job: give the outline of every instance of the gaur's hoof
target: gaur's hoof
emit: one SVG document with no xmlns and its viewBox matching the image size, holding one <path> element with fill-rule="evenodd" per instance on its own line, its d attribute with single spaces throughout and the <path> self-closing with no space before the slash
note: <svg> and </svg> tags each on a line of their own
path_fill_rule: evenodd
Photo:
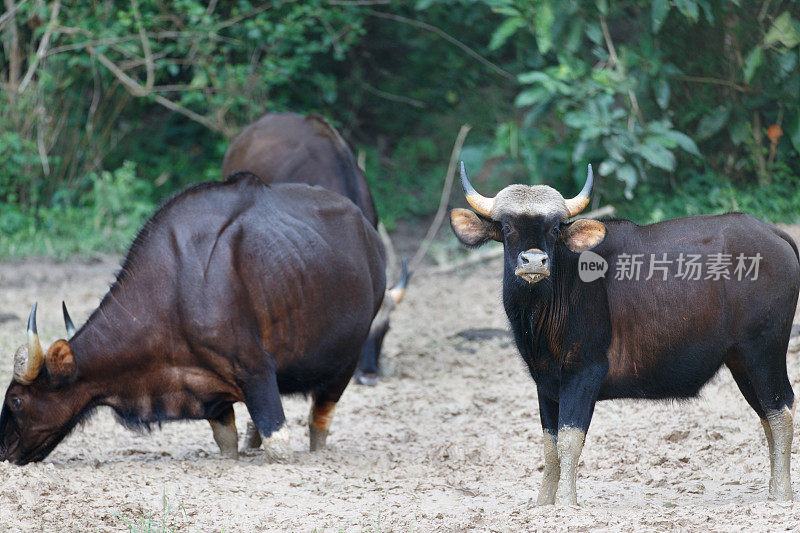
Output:
<svg viewBox="0 0 800 533">
<path fill-rule="evenodd" d="M 239 453 L 238 448 L 228 449 L 223 449 L 221 448 L 220 450 L 222 457 L 227 459 L 238 460 L 239 458 Z"/>
<path fill-rule="evenodd" d="M 768 501 L 785 502 L 789 502 L 793 501 L 793 494 L 790 488 L 789 490 L 770 490 Z"/>
<path fill-rule="evenodd" d="M 309 425 L 310 443 L 310 451 L 313 452 L 321 450 L 326 447 L 326 442 L 329 431 L 325 430 L 318 430 L 314 425 Z"/>
<path fill-rule="evenodd" d="M 369 386 L 375 386 L 379 381 L 379 375 L 374 373 L 366 373 L 358 372 L 355 377 L 355 381 L 357 384 Z"/>
<path fill-rule="evenodd" d="M 557 491 L 555 499 L 555 506 L 577 506 L 577 496 L 575 491 Z"/>
<path fill-rule="evenodd" d="M 289 463 L 292 458 L 292 452 L 290 446 L 289 434 L 287 429 L 283 427 L 268 438 L 263 441 L 265 455 L 268 462 L 275 463 Z"/>
</svg>

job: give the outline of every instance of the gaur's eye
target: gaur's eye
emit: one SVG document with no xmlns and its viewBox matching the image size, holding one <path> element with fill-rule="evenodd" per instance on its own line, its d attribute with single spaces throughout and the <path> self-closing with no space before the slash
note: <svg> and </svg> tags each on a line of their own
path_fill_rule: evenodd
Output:
<svg viewBox="0 0 800 533">
<path fill-rule="evenodd" d="M 555 225 L 551 230 L 551 234 L 555 237 L 558 237 L 561 233 L 561 229 L 559 225 Z"/>
<path fill-rule="evenodd" d="M 18 411 L 22 406 L 22 399 L 18 397 L 13 397 L 9 399 L 9 405 L 12 410 Z"/>
<path fill-rule="evenodd" d="M 511 235 L 516 233 L 516 231 L 512 226 L 507 223 L 503 223 L 503 232 L 507 235 Z"/>
</svg>

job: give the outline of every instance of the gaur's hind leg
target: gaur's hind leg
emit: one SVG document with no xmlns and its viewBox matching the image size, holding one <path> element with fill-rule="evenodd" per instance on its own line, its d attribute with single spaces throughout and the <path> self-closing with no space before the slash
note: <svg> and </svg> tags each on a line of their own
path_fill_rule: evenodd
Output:
<svg viewBox="0 0 800 533">
<path fill-rule="evenodd" d="M 778 410 L 767 410 L 767 422 L 772 435 L 771 466 L 770 499 L 781 501 L 793 501 L 790 474 L 790 463 L 791 445 L 793 437 L 793 419 L 794 403 L 792 402 L 791 407 L 784 407 Z"/>
<path fill-rule="evenodd" d="M 255 425 L 252 421 L 249 421 L 247 425 L 247 430 L 245 442 L 248 449 L 256 449 L 260 447 L 262 443 L 262 438 Z"/>
<path fill-rule="evenodd" d="M 787 374 L 785 360 L 785 347 L 772 350 L 753 345 L 751 351 L 739 353 L 755 354 L 757 357 L 729 357 L 726 362 L 747 401 L 759 415 L 767 440 L 770 456 L 770 470 L 769 499 L 781 501 L 791 501 L 793 497 L 790 475 L 790 459 L 793 428 L 794 395 Z M 752 400 L 753 395 L 758 401 Z M 770 356 L 774 353 L 780 355 Z"/>
<path fill-rule="evenodd" d="M 223 456 L 233 459 L 238 460 L 238 436 L 235 424 L 235 413 L 231 404 L 215 419 L 209 420 L 215 442 L 217 443 Z"/>
<path fill-rule="evenodd" d="M 325 448 L 327 436 L 328 436 L 330 425 L 336 405 L 347 386 L 355 369 L 355 362 L 349 369 L 339 376 L 324 389 L 312 393 L 312 403 L 308 421 L 310 441 L 310 451 L 316 451 Z"/>
</svg>

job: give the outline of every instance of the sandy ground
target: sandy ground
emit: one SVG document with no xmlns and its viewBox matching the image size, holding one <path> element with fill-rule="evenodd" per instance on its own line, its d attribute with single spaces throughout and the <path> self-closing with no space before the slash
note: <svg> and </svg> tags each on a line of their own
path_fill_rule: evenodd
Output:
<svg viewBox="0 0 800 533">
<path fill-rule="evenodd" d="M 0 531 L 120 531 L 148 516 L 179 531 L 328 530 L 414 531 L 623 530 L 788 530 L 800 528 L 800 504 L 767 503 L 768 462 L 766 442 L 758 421 L 724 370 L 694 400 L 683 402 L 612 401 L 598 404 L 579 467 L 578 492 L 581 507 L 537 508 L 533 504 L 542 472 L 541 437 L 535 388 L 510 340 L 500 301 L 500 263 L 496 261 L 446 275 L 417 273 L 406 301 L 396 312 L 386 344 L 385 368 L 389 374 L 375 389 L 350 385 L 338 406 L 327 451 L 309 454 L 305 421 L 309 403 L 303 398 L 284 398 L 293 454 L 288 464 L 268 464 L 260 451 L 247 452 L 237 463 L 220 457 L 206 422 L 174 422 L 147 434 L 135 434 L 117 424 L 109 410 L 102 410 L 64 441 L 43 463 L 19 467 L 0 462 Z M 34 299 L 39 301 L 39 332 L 46 343 L 64 335 L 59 303 L 66 298 L 76 323 L 83 322 L 105 292 L 118 264 L 114 258 L 99 258 L 92 262 L 56 264 L 45 260 L 0 264 L 0 373 L 0 384 L 9 382 L 14 348 L 24 341 L 24 320 Z M 789 353 L 789 376 L 800 393 L 800 353 Z M 795 439 L 792 468 L 796 491 L 800 491 L 798 443 Z M 244 434 L 247 415 L 243 405 L 236 406 L 239 433 Z M 488 329 L 483 335 L 468 334 L 473 329 Z"/>
</svg>

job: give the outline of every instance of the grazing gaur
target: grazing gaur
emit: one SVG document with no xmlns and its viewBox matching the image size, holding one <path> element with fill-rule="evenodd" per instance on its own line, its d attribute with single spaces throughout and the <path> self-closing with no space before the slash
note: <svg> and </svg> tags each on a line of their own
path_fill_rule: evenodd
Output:
<svg viewBox="0 0 800 533">
<path fill-rule="evenodd" d="M 378 218 L 369 186 L 350 149 L 340 134 L 324 117 L 314 114 L 307 116 L 294 113 L 268 113 L 257 121 L 245 127 L 232 142 L 225 155 L 222 168 L 223 179 L 236 171 L 248 171 L 258 176 L 266 183 L 302 183 L 317 185 L 345 196 L 356 204 L 373 227 L 377 228 Z M 363 348 L 355 379 L 358 384 L 375 385 L 379 378 L 379 357 L 384 337 L 389 329 L 391 311 L 403 300 L 408 280 L 408 274 L 404 263 L 401 279 L 392 289 L 388 290 L 381 309 L 374 321 L 368 339 Z"/>
<path fill-rule="evenodd" d="M 565 200 L 555 189 L 542 185 L 510 185 L 491 198 L 480 196 L 470 184 L 462 163 L 461 178 L 467 201 L 477 212 L 455 208 L 451 213 L 451 225 L 460 242 L 473 247 L 494 239 L 504 244 L 503 302 L 517 346 L 537 386 L 544 445 L 545 466 L 537 504 L 576 503 L 576 468 L 597 400 L 620 398 L 672 399 L 693 397 L 725 363 L 744 397 L 760 417 L 769 447 L 771 470 L 769 498 L 791 501 L 790 460 L 794 396 L 787 374 L 786 353 L 800 286 L 800 264 L 797 246 L 785 232 L 742 213 L 681 218 L 644 226 L 623 220 L 571 220 L 588 205 L 593 179 L 590 165 L 585 188 L 574 198 Z M 710 265 L 699 279 L 671 270 L 642 269 L 641 277 L 626 274 L 623 267 L 633 256 L 663 262 L 675 258 L 678 270 L 686 266 L 688 255 L 713 258 L 761 257 L 755 276 L 715 275 Z M 604 277 L 580 275 L 590 260 L 618 266 Z"/>
<path fill-rule="evenodd" d="M 358 206 L 372 226 L 377 228 L 378 218 L 369 186 L 350 149 L 340 134 L 324 117 L 314 114 L 306 116 L 295 113 L 268 113 L 255 122 L 247 126 L 234 138 L 223 159 L 222 172 L 223 179 L 234 173 L 241 171 L 251 172 L 267 183 L 301 183 L 317 185 L 345 196 Z"/>
<path fill-rule="evenodd" d="M 111 406 L 122 424 L 136 429 L 176 419 L 208 419 L 222 453 L 234 457 L 238 455 L 233 403 L 243 400 L 260 433 L 267 437 L 283 425 L 284 415 L 279 394 L 310 393 L 313 400 L 309 420 L 311 451 L 324 447 L 333 410 L 357 366 L 360 350 L 385 292 L 385 253 L 378 234 L 350 201 L 320 188 L 294 184 L 266 185 L 253 175 L 242 173 L 221 182 L 197 184 L 169 200 L 146 224 L 131 247 L 114 284 L 84 325 L 69 338 L 55 341 L 45 353 L 38 340 L 35 304 L 28 323 L 28 342 L 15 354 L 14 373 L 0 416 L 0 459 L 20 464 L 42 460 L 80 422 L 99 406 Z M 75 330 L 65 312 L 67 329 Z"/>
</svg>

